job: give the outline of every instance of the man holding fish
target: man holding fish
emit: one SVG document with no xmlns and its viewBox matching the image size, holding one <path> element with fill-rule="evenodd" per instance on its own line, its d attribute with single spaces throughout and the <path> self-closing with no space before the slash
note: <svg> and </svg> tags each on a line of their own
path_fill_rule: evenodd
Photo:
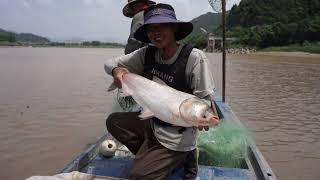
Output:
<svg viewBox="0 0 320 180">
<path fill-rule="evenodd" d="M 122 90 L 124 95 L 131 95 L 136 102 L 143 108 L 143 112 L 124 112 L 111 114 L 107 119 L 106 124 L 109 132 L 136 156 L 128 175 L 128 179 L 164 179 L 180 168 L 184 168 L 184 179 L 195 179 L 197 175 L 197 159 L 196 142 L 198 130 L 219 124 L 219 119 L 214 109 L 210 107 L 210 96 L 213 92 L 214 88 L 213 78 L 208 67 L 208 61 L 204 53 L 200 50 L 178 42 L 192 32 L 193 26 L 190 22 L 177 21 L 173 7 L 167 4 L 159 4 L 148 7 L 144 13 L 144 24 L 135 32 L 134 37 L 139 41 L 151 44 L 126 55 L 105 62 L 105 71 L 114 77 L 114 85 Z"/>
</svg>

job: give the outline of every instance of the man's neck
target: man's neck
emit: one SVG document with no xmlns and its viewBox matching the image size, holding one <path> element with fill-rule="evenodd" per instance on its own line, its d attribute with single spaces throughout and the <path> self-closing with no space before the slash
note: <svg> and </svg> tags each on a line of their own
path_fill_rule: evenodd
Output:
<svg viewBox="0 0 320 180">
<path fill-rule="evenodd" d="M 166 47 L 165 47 L 161 49 L 160 48 L 160 53 L 163 60 L 167 60 L 173 57 L 178 49 L 179 45 L 178 47 L 178 44 L 175 42 L 171 44 Z"/>
</svg>

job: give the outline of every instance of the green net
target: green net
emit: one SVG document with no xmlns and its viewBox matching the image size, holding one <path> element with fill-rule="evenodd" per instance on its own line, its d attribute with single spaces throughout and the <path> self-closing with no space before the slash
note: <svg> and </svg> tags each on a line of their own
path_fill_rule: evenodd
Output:
<svg viewBox="0 0 320 180">
<path fill-rule="evenodd" d="M 116 97 L 113 97 L 112 110 L 112 112 L 125 112 L 121 106 L 120 105 Z"/>
<path fill-rule="evenodd" d="M 243 160 L 247 157 L 248 137 L 248 131 L 243 127 L 241 127 L 235 123 L 231 121 L 222 120 L 219 125 L 211 128 L 207 131 L 201 131 L 198 138 L 199 158 L 199 164 L 205 165 L 225 167 L 235 167 L 240 168 Z"/>
<path fill-rule="evenodd" d="M 114 103 L 112 105 L 112 111 L 115 112 L 130 112 L 135 111 L 138 107 L 136 106 L 138 106 L 134 99 L 130 96 L 126 96 L 126 97 L 121 96 L 121 92 L 119 90 L 116 97 L 114 97 Z"/>
</svg>

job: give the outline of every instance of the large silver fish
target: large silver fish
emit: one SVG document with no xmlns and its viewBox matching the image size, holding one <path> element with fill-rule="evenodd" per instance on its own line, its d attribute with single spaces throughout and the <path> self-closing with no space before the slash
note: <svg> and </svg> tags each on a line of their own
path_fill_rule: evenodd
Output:
<svg viewBox="0 0 320 180">
<path fill-rule="evenodd" d="M 127 73 L 123 75 L 122 82 L 122 90 L 124 94 L 132 96 L 133 98 L 143 109 L 139 117 L 145 119 L 155 116 L 161 120 L 174 125 L 186 127 L 196 127 L 209 126 L 217 124 L 217 115 L 215 115 L 211 107 L 203 100 L 193 95 L 176 90 L 168 86 L 160 79 L 155 77 L 152 81 L 136 74 L 131 73 Z"/>
</svg>

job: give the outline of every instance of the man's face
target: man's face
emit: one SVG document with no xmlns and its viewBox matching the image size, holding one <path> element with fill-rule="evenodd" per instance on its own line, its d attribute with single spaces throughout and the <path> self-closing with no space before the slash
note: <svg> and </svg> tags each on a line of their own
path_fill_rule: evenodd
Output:
<svg viewBox="0 0 320 180">
<path fill-rule="evenodd" d="M 172 24 L 167 23 L 165 24 L 151 24 L 147 26 L 146 25 L 146 30 L 149 40 L 158 48 L 164 48 L 168 46 L 169 44 L 174 43 L 176 42 L 175 37 L 175 33 L 176 29 L 174 25 Z"/>
</svg>

